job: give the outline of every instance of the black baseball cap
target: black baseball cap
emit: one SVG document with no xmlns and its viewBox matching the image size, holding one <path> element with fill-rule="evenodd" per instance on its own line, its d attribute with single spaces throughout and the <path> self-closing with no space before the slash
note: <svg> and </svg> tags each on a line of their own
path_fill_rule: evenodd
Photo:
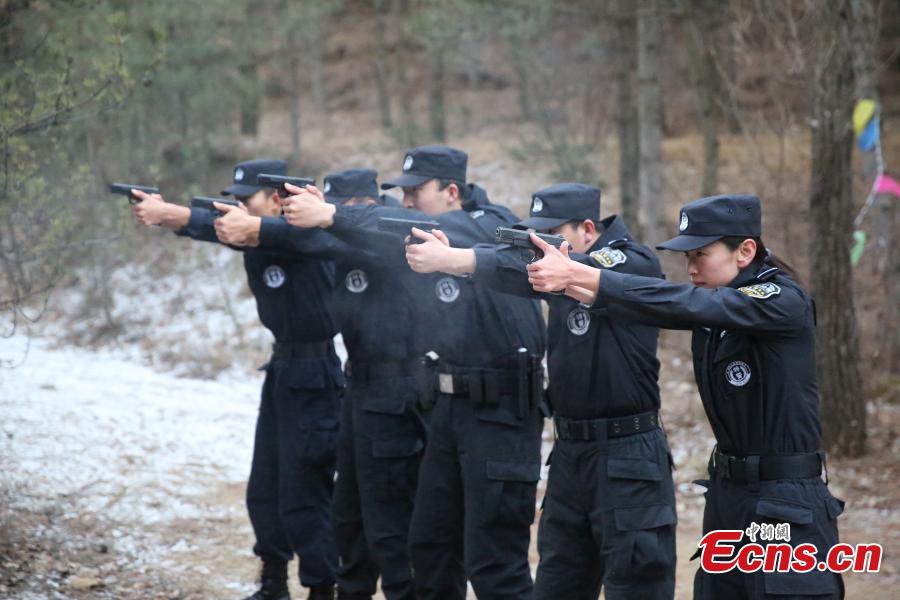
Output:
<svg viewBox="0 0 900 600">
<path fill-rule="evenodd" d="M 260 159 L 238 163 L 233 170 L 233 184 L 221 191 L 222 196 L 232 195 L 244 197 L 250 196 L 265 188 L 257 184 L 257 175 L 263 174 L 287 175 L 287 165 L 285 161 L 269 159 Z"/>
<path fill-rule="evenodd" d="M 414 187 L 433 179 L 440 179 L 451 180 L 462 186 L 466 181 L 467 154 L 460 150 L 440 145 L 428 145 L 411 149 L 406 152 L 401 175 L 382 184 L 381 188 L 386 190 L 396 187 Z"/>
<path fill-rule="evenodd" d="M 340 204 L 354 197 L 368 197 L 378 201 L 379 193 L 377 182 L 377 171 L 370 169 L 350 169 L 330 174 L 324 178 L 323 191 L 326 201 L 336 204 Z"/>
<path fill-rule="evenodd" d="M 761 237 L 761 205 L 758 197 L 751 195 L 720 195 L 699 199 L 684 205 L 680 214 L 679 235 L 657 246 L 657 249 L 662 249 L 685 252 L 700 248 L 726 237 L 734 237 L 757 238 Z"/>
<path fill-rule="evenodd" d="M 601 192 L 599 188 L 585 184 L 575 183 L 564 183 L 550 186 L 533 193 L 529 218 L 516 224 L 517 228 L 533 229 L 541 231 L 550 230 L 571 221 L 582 221 L 587 220 L 600 221 L 600 212 Z"/>
</svg>

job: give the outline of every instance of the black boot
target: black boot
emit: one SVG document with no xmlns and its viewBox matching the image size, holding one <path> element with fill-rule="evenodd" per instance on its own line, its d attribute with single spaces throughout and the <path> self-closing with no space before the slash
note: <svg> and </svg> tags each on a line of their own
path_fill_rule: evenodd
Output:
<svg viewBox="0 0 900 600">
<path fill-rule="evenodd" d="M 335 589 L 333 584 L 328 585 L 323 585 L 311 587 L 308 596 L 308 600 L 335 600 Z"/>
<path fill-rule="evenodd" d="M 260 578 L 260 589 L 243 600 L 290 600 L 290 596 L 287 581 L 287 562 L 263 562 L 262 570 Z"/>
</svg>

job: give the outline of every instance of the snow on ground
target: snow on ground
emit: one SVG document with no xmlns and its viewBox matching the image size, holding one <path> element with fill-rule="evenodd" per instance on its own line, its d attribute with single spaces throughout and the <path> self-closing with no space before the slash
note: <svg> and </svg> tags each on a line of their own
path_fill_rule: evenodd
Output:
<svg viewBox="0 0 900 600">
<path fill-rule="evenodd" d="M 156 525 L 203 519 L 227 519 L 244 510 L 241 502 L 223 505 L 207 501 L 223 484 L 245 482 L 249 469 L 261 374 L 227 382 L 181 379 L 117 359 L 107 354 L 75 349 L 48 349 L 46 341 L 32 339 L 24 362 L 14 369 L 0 369 L 0 462 L 5 487 L 16 491 L 11 496 L 12 510 L 35 511 L 56 504 L 64 511 L 60 518 L 88 514 L 122 525 L 107 532 L 117 557 L 132 564 L 167 565 L 176 554 L 192 549 L 190 539 L 156 539 Z M 0 341 L 0 358 L 21 357 L 27 343 L 23 337 Z"/>
</svg>

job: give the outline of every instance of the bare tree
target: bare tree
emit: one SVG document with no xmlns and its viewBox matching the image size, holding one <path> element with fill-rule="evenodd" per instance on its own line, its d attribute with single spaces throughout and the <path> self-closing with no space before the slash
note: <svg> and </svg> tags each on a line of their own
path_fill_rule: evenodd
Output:
<svg viewBox="0 0 900 600">
<path fill-rule="evenodd" d="M 878 218 L 869 220 L 876 229 L 875 236 L 877 240 L 873 254 L 873 270 L 880 271 L 883 302 L 879 303 L 880 323 L 900 323 L 900 261 L 898 257 L 897 214 L 896 203 L 880 194 L 874 198 Z M 877 53 L 879 26 L 872 0 L 851 0 L 850 4 L 853 16 L 851 30 L 856 99 L 872 99 L 880 107 L 880 100 L 877 88 L 879 69 Z M 888 376 L 900 374 L 900 338 L 891 327 L 880 327 L 878 337 L 879 363 L 884 366 L 880 371 Z M 874 151 L 866 152 L 862 155 L 865 184 L 871 186 L 883 167 L 879 144 Z"/>
<path fill-rule="evenodd" d="M 663 189 L 664 181 L 662 157 L 662 106 L 659 76 L 659 66 L 662 43 L 662 22 L 660 0 L 640 0 L 637 18 L 637 54 L 638 78 L 637 105 L 640 155 L 639 194 L 639 212 L 644 241 L 651 244 L 659 242 L 664 238 L 666 229 L 663 211 Z"/>
<path fill-rule="evenodd" d="M 391 105 L 389 65 L 387 59 L 389 51 L 386 36 L 386 29 L 389 24 L 387 10 L 384 0 L 374 0 L 373 6 L 375 14 L 374 25 L 375 50 L 373 58 L 373 69 L 379 108 L 379 113 L 382 127 L 389 130 L 393 127 L 393 122 Z"/>
<path fill-rule="evenodd" d="M 859 368 L 859 352 L 850 260 L 852 197 L 851 157 L 853 138 L 850 124 L 854 87 L 850 27 L 850 0 L 836 0 L 816 4 L 813 115 L 810 210 L 812 225 L 810 249 L 812 260 L 812 290 L 817 302 L 818 322 L 817 355 L 821 393 L 821 411 L 826 448 L 837 454 L 855 456 L 864 455 L 866 436 L 866 413 Z"/>
<path fill-rule="evenodd" d="M 616 0 L 612 17 L 613 61 L 616 101 L 616 118 L 619 153 L 619 170 L 621 209 L 622 217 L 637 237 L 644 240 L 638 216 L 639 197 L 640 157 L 638 131 L 638 113 L 635 101 L 634 79 L 637 63 L 637 34 L 635 13 L 629 0 Z"/>
<path fill-rule="evenodd" d="M 704 157 L 703 178 L 701 188 L 701 196 L 710 196 L 716 194 L 718 189 L 719 145 L 719 127 L 722 112 L 719 103 L 722 87 L 720 71 L 717 63 L 718 59 L 722 26 L 729 3 L 719 0 L 685 0 L 684 7 L 687 52 L 699 103 L 703 136 Z"/>
</svg>

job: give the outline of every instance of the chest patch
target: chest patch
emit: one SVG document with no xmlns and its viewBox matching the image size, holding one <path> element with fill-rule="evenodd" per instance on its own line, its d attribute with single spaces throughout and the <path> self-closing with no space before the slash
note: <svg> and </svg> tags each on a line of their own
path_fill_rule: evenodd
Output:
<svg viewBox="0 0 900 600">
<path fill-rule="evenodd" d="M 765 299 L 780 294 L 781 288 L 777 284 L 767 282 L 738 288 L 739 291 L 751 297 L 758 299 Z"/>
<path fill-rule="evenodd" d="M 351 292 L 358 294 L 363 292 L 368 288 L 369 282 L 366 272 L 360 269 L 355 269 L 348 272 L 344 281 L 346 289 Z"/>
<path fill-rule="evenodd" d="M 742 361 L 733 361 L 726 366 L 725 371 L 725 375 L 728 382 L 732 385 L 738 387 L 742 387 L 750 381 L 752 373 L 748 364 Z"/>
<path fill-rule="evenodd" d="M 286 277 L 284 270 L 279 265 L 272 265 L 265 269 L 263 273 L 263 280 L 266 285 L 271 288 L 279 288 L 284 284 Z"/>
<path fill-rule="evenodd" d="M 607 246 L 596 251 L 590 253 L 590 257 L 600 266 L 604 268 L 611 268 L 624 263 L 628 260 L 626 256 L 621 250 L 612 248 Z"/>
<path fill-rule="evenodd" d="M 580 336 L 585 334 L 589 329 L 591 320 L 590 313 L 582 308 L 574 308 L 569 314 L 567 320 L 567 327 L 572 334 Z"/>
<path fill-rule="evenodd" d="M 458 283 L 453 277 L 446 277 L 437 281 L 435 288 L 435 292 L 439 300 L 446 303 L 451 303 L 458 299 L 460 292 L 460 288 Z"/>
</svg>

